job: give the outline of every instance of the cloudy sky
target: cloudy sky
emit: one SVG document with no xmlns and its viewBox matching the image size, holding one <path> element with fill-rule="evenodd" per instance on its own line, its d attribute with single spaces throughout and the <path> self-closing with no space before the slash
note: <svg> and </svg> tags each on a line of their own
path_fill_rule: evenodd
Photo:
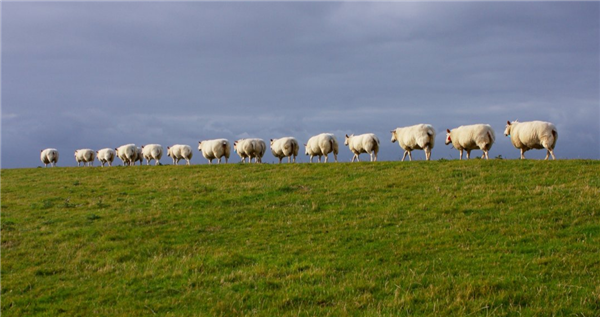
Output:
<svg viewBox="0 0 600 317">
<path fill-rule="evenodd" d="M 421 123 L 431 123 L 438 133 L 432 159 L 456 159 L 459 152 L 444 145 L 445 129 L 467 124 L 488 123 L 496 130 L 497 139 L 489 155 L 516 159 L 520 154 L 503 134 L 507 119 L 552 121 L 558 128 L 557 158 L 600 158 L 600 65 L 599 2 L 377 2 L 225 2 L 92 2 L 10 2 L 1 3 L 2 168 L 39 167 L 39 151 L 52 146 L 61 152 L 60 166 L 77 166 L 73 156 L 74 149 L 114 147 L 124 144 L 189 144 L 196 148 L 199 140 L 215 138 L 239 139 L 245 137 L 275 138 L 294 135 L 303 144 L 310 136 L 323 132 L 333 132 L 342 144 L 344 134 L 373 132 L 381 138 L 380 160 L 398 160 L 403 153 L 397 144 L 390 143 L 390 129 Z M 349 161 L 352 155 L 346 147 L 340 147 L 340 161 Z M 546 151 L 530 151 L 528 158 L 543 158 Z M 192 163 L 206 163 L 197 150 Z M 413 158 L 423 160 L 423 151 L 417 151 Z M 263 161 L 275 161 L 269 152 Z M 162 163 L 171 163 L 166 154 Z M 232 161 L 240 160 L 234 153 Z"/>
</svg>

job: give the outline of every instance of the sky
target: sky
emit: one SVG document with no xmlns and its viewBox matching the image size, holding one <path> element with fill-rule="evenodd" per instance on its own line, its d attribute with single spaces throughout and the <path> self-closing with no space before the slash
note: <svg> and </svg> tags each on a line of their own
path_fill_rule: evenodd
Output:
<svg viewBox="0 0 600 317">
<path fill-rule="evenodd" d="M 188 144 L 194 148 L 193 164 L 208 163 L 197 150 L 198 141 L 219 138 L 233 141 L 251 136 L 267 140 L 291 135 L 303 144 L 312 136 L 327 131 L 335 134 L 340 144 L 339 161 L 349 162 L 353 155 L 343 144 L 345 134 L 375 133 L 381 141 L 379 161 L 399 160 L 403 153 L 397 143 L 391 143 L 391 129 L 429 122 L 437 132 L 431 159 L 458 159 L 458 151 L 444 144 L 446 128 L 487 122 L 495 131 L 496 139 L 489 156 L 516 159 L 520 155 L 503 133 L 507 120 L 554 122 L 559 134 L 555 152 L 558 159 L 600 159 L 600 2 L 175 2 L 1 2 L 1 26 L 1 168 L 25 168 L 41 166 L 40 150 L 51 147 L 60 150 L 59 166 L 76 166 L 73 151 L 83 148 L 99 149 L 133 143 L 139 146 L 156 142 L 165 148 L 174 144 Z M 527 158 L 543 159 L 546 151 L 534 150 L 526 153 Z M 424 151 L 415 151 L 412 159 L 424 160 Z M 262 162 L 276 162 L 269 150 Z M 308 162 L 302 146 L 299 162 Z M 161 163 L 172 164 L 165 151 Z M 229 163 L 240 161 L 233 150 Z"/>
</svg>

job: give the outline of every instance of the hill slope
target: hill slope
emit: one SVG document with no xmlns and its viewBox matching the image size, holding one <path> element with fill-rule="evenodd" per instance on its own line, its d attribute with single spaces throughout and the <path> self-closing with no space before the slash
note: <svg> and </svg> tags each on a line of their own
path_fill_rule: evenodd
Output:
<svg viewBox="0 0 600 317">
<path fill-rule="evenodd" d="M 541 161 L 474 160 L 456 161 L 273 165 L 170 166 L 2 170 L 2 316 L 57 315 L 63 313 L 70 316 L 159 314 L 190 315 L 412 315 L 453 316 L 470 314 L 495 316 L 519 313 L 527 315 L 598 315 L 600 311 L 600 161 Z"/>
</svg>

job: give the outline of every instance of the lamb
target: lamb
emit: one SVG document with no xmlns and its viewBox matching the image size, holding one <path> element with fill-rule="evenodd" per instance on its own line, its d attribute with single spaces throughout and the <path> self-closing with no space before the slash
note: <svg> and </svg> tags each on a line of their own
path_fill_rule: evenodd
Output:
<svg viewBox="0 0 600 317">
<path fill-rule="evenodd" d="M 213 159 L 217 159 L 218 164 L 220 164 L 222 157 L 225 157 L 225 161 L 227 164 L 230 154 L 230 145 L 228 139 L 215 139 L 213 140 L 209 140 L 199 141 L 198 150 L 202 152 L 202 154 L 209 162 L 211 165 Z"/>
<path fill-rule="evenodd" d="M 337 156 L 339 152 L 338 147 L 338 143 L 336 138 L 333 134 L 329 133 L 323 133 L 311 137 L 305 145 L 305 154 L 310 156 L 310 160 L 311 164 L 314 156 L 318 156 L 318 162 L 321 163 L 321 157 L 324 156 L 325 157 L 324 162 L 327 163 L 328 161 L 328 154 L 333 153 L 335 162 L 337 162 Z"/>
<path fill-rule="evenodd" d="M 109 166 L 112 166 L 112 161 L 113 163 L 115 156 L 116 158 L 116 151 L 110 148 L 105 148 L 96 152 L 96 156 L 101 163 L 103 168 L 107 162 Z"/>
<path fill-rule="evenodd" d="M 85 167 L 86 162 L 88 166 L 93 166 L 93 163 L 95 159 L 95 153 L 93 150 L 89 149 L 80 149 L 73 152 L 79 168 L 81 161 Z"/>
<path fill-rule="evenodd" d="M 234 142 L 234 149 L 238 154 L 241 158 L 243 163 L 247 157 L 250 164 L 251 159 L 254 158 L 256 163 L 262 163 L 262 158 L 266 151 L 266 143 L 261 139 L 254 138 L 252 139 L 241 139 Z"/>
<path fill-rule="evenodd" d="M 288 156 L 288 164 L 292 158 L 294 163 L 296 162 L 296 158 L 298 154 L 299 148 L 298 142 L 295 138 L 291 137 L 286 137 L 278 139 L 271 139 L 270 143 L 272 154 L 279 159 L 279 163 L 281 163 L 283 158 Z"/>
<path fill-rule="evenodd" d="M 405 151 L 401 161 L 404 161 L 407 153 L 411 162 L 412 160 L 412 156 L 411 152 L 416 149 L 417 150 L 425 150 L 426 160 L 430 161 L 431 155 L 431 151 L 434 146 L 436 133 L 433 127 L 428 124 L 418 124 L 413 126 L 398 128 L 391 131 L 392 136 L 390 141 L 394 144 L 397 140 L 400 147 Z"/>
<path fill-rule="evenodd" d="M 474 125 L 462 126 L 451 130 L 447 129 L 447 132 L 445 144 L 447 145 L 451 143 L 453 147 L 460 151 L 460 160 L 462 160 L 464 150 L 467 150 L 467 159 L 469 159 L 471 150 L 476 149 L 480 149 L 483 151 L 482 160 L 484 157 L 489 160 L 489 151 L 494 143 L 495 141 L 495 133 L 489 124 L 475 124 Z"/>
<path fill-rule="evenodd" d="M 345 143 L 354 154 L 352 162 L 356 161 L 360 162 L 359 158 L 359 154 L 364 153 L 369 153 L 371 161 L 377 161 L 377 155 L 379 150 L 380 142 L 378 138 L 375 134 L 372 133 L 362 134 L 363 135 L 354 136 L 353 134 L 349 136 L 346 133 L 345 138 Z"/>
<path fill-rule="evenodd" d="M 189 145 L 183 145 L 177 144 L 170 147 L 167 147 L 167 153 L 173 160 L 173 164 L 176 165 L 178 164 L 179 160 L 184 159 L 187 161 L 186 165 L 190 165 L 190 161 L 193 155 L 193 151 Z"/>
<path fill-rule="evenodd" d="M 161 145 L 159 144 L 149 144 L 141 147 L 142 153 L 142 165 L 143 163 L 143 158 L 145 158 L 147 162 L 147 165 L 149 165 L 151 160 L 155 160 L 155 165 L 159 165 L 160 164 L 160 160 L 163 154 L 163 149 Z"/>
<path fill-rule="evenodd" d="M 124 165 L 127 166 L 135 165 L 135 163 L 138 159 L 138 148 L 134 145 L 136 144 L 126 144 L 128 145 L 123 145 L 117 148 L 115 148 L 117 157 L 118 157 L 122 160 Z"/>
<path fill-rule="evenodd" d="M 58 161 L 59 157 L 59 153 L 57 149 L 53 148 L 46 148 L 48 149 L 41 150 L 40 153 L 41 153 L 40 157 L 42 162 L 45 166 L 46 168 L 50 163 L 52 167 L 55 167 Z"/>
<path fill-rule="evenodd" d="M 512 143 L 515 148 L 520 149 L 521 155 L 521 159 L 525 159 L 524 153 L 531 149 L 547 149 L 545 160 L 548 160 L 550 154 L 553 160 L 555 160 L 554 150 L 558 135 L 555 125 L 549 122 L 538 121 L 522 122 L 514 121 L 512 122 L 508 121 L 504 132 L 505 136 L 510 137 Z"/>
</svg>

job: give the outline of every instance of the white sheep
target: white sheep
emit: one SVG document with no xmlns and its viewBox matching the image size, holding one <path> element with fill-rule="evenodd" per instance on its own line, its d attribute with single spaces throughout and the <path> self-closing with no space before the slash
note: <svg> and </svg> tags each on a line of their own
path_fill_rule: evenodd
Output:
<svg viewBox="0 0 600 317">
<path fill-rule="evenodd" d="M 298 142 L 295 138 L 291 137 L 285 137 L 277 139 L 270 139 L 270 145 L 273 156 L 277 157 L 279 159 L 279 163 L 281 163 L 284 157 L 288 157 L 288 163 L 293 159 L 294 164 L 296 162 L 296 158 L 298 154 L 299 148 Z"/>
<path fill-rule="evenodd" d="M 521 150 L 521 159 L 525 159 L 524 153 L 531 149 L 547 149 L 545 160 L 547 160 L 550 154 L 555 161 L 554 150 L 558 136 L 557 130 L 553 123 L 540 121 L 523 122 L 513 121 L 514 122 L 507 121 L 505 132 L 504 131 L 505 136 L 509 136 L 514 147 Z"/>
<path fill-rule="evenodd" d="M 106 163 L 110 166 L 112 166 L 112 161 L 113 163 L 115 156 L 116 158 L 116 151 L 110 148 L 106 148 L 99 150 L 96 152 L 96 156 L 102 165 L 103 168 Z"/>
<path fill-rule="evenodd" d="M 266 152 L 267 147 L 265 141 L 261 139 L 253 139 L 252 142 L 256 145 L 254 146 L 255 150 L 255 151 L 251 157 L 254 157 L 255 161 L 255 163 L 262 163 L 262 158 Z"/>
<path fill-rule="evenodd" d="M 135 165 L 138 161 L 140 162 L 140 166 L 143 165 L 144 155 L 143 156 L 143 151 L 141 147 L 136 147 L 136 153 L 135 158 L 133 161 L 132 165 L 136 166 Z"/>
<path fill-rule="evenodd" d="M 412 156 L 411 152 L 414 150 L 425 150 L 426 160 L 430 160 L 431 156 L 431 151 L 434 146 L 436 133 L 433 127 L 428 124 L 418 124 L 413 126 L 398 128 L 391 131 L 392 136 L 390 141 L 394 144 L 397 140 L 400 147 L 405 151 L 401 161 L 404 161 L 406 156 L 409 156 L 410 161 L 412 161 Z"/>
<path fill-rule="evenodd" d="M 95 152 L 91 149 L 79 149 L 74 152 L 74 156 L 78 164 L 78 167 L 82 165 L 79 164 L 83 162 L 84 167 L 87 163 L 88 166 L 93 166 L 93 163 L 95 159 Z"/>
<path fill-rule="evenodd" d="M 253 143 L 248 139 L 242 139 L 234 141 L 234 151 L 237 152 L 241 159 L 241 162 L 244 163 L 246 158 L 248 158 L 248 163 L 250 163 L 250 154 L 254 151 L 253 147 Z"/>
<path fill-rule="evenodd" d="M 248 139 L 241 139 L 234 142 L 234 149 L 240 157 L 243 163 L 247 157 L 248 159 L 248 163 L 250 163 L 252 158 L 254 158 L 256 163 L 262 163 L 262 158 L 266 151 L 266 144 L 263 139 L 253 138 Z"/>
<path fill-rule="evenodd" d="M 318 156 L 318 162 L 321 163 L 321 157 L 324 156 L 325 157 L 324 162 L 327 163 L 328 161 L 328 154 L 333 153 L 335 162 L 337 162 L 338 148 L 338 143 L 336 138 L 333 134 L 329 133 L 323 133 L 311 137 L 305 145 L 305 154 L 310 156 L 310 162 L 312 163 L 314 156 Z"/>
<path fill-rule="evenodd" d="M 225 157 L 225 162 L 227 163 L 230 156 L 230 145 L 228 139 L 215 139 L 209 140 L 199 141 L 198 150 L 202 152 L 202 154 L 209 162 L 211 165 L 213 159 L 217 159 L 218 164 L 220 164 L 222 157 Z"/>
<path fill-rule="evenodd" d="M 489 124 L 475 124 L 474 125 L 462 126 L 451 130 L 447 129 L 446 139 L 445 144 L 447 145 L 451 143 L 453 147 L 460 151 L 460 160 L 462 160 L 464 150 L 467 150 L 467 159 L 469 159 L 471 150 L 476 149 L 481 149 L 483 152 L 482 159 L 484 158 L 489 159 L 489 151 L 494 143 L 495 141 L 495 133 Z"/>
<path fill-rule="evenodd" d="M 58 161 L 59 157 L 59 153 L 57 149 L 53 148 L 46 148 L 48 149 L 41 150 L 40 153 L 41 153 L 40 157 L 43 164 L 44 164 L 46 168 L 49 163 L 53 167 L 55 167 Z"/>
<path fill-rule="evenodd" d="M 155 160 L 155 165 L 159 165 L 160 164 L 160 160 L 163 154 L 163 147 L 159 144 L 146 144 L 148 145 L 143 145 L 141 148 L 142 152 L 142 156 L 146 159 L 147 163 L 147 165 L 149 165 L 151 160 Z M 142 165 L 143 163 L 143 159 L 142 160 Z"/>
<path fill-rule="evenodd" d="M 130 166 L 135 164 L 135 163 L 138 159 L 138 148 L 134 145 L 136 144 L 126 144 L 128 145 L 123 145 L 115 149 L 117 157 L 118 157 L 123 161 L 123 165 L 126 166 Z"/>
<path fill-rule="evenodd" d="M 178 164 L 179 160 L 184 159 L 186 160 L 186 165 L 190 165 L 190 161 L 193 155 L 193 151 L 189 145 L 183 145 L 177 144 L 170 147 L 167 147 L 168 156 L 170 156 L 173 160 L 173 164 L 176 165 Z"/>
<path fill-rule="evenodd" d="M 350 135 L 345 135 L 345 141 L 344 145 L 348 146 L 350 150 L 354 153 L 352 160 L 352 162 L 356 161 L 360 162 L 359 157 L 360 153 L 368 153 L 372 162 L 377 160 L 377 155 L 379 150 L 380 142 L 378 138 L 375 134 L 371 133 L 359 135 L 358 136 Z"/>
</svg>

